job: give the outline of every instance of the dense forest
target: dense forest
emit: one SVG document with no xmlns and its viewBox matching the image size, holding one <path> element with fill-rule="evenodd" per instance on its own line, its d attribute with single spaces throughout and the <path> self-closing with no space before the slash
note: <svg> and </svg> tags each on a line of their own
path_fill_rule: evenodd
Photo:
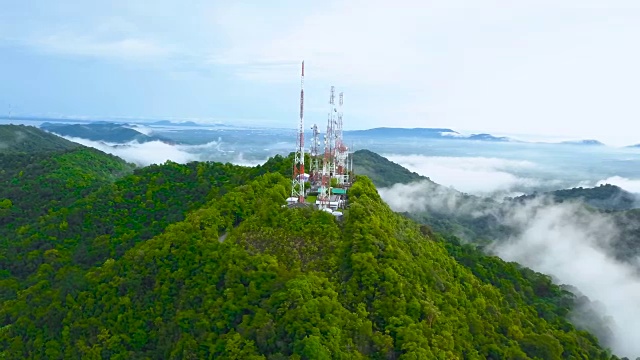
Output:
<svg viewBox="0 0 640 360">
<path fill-rule="evenodd" d="M 429 179 L 407 169 L 369 150 L 364 149 L 355 151 L 353 155 L 353 165 L 355 173 L 369 177 L 377 187 L 387 187 L 397 183 L 401 183 L 405 184 L 417 181 L 429 181 Z"/>
<path fill-rule="evenodd" d="M 35 127 L 22 125 L 0 125 L 0 154 L 32 153 L 46 151 L 68 150 L 80 147 L 80 145 L 41 130 Z"/>
<path fill-rule="evenodd" d="M 59 135 L 71 137 L 80 138 L 96 141 L 100 141 L 120 143 L 124 143 L 133 141 L 141 143 L 151 141 L 160 141 L 170 143 L 174 142 L 162 136 L 144 134 L 126 124 L 121 124 L 109 122 L 95 122 L 84 124 L 51 123 L 45 122 L 40 127 L 45 130 Z"/>
<path fill-rule="evenodd" d="M 390 209 L 380 197 L 373 181 L 360 175 L 348 194 L 350 205 L 343 220 L 309 208 L 290 209 L 282 206 L 290 191 L 291 157 L 276 156 L 260 167 L 251 168 L 211 162 L 177 164 L 172 162 L 126 171 L 127 163 L 109 173 L 111 178 L 86 178 L 97 187 L 68 192 L 68 199 L 51 204 L 57 195 L 43 190 L 39 205 L 47 211 L 34 210 L 34 219 L 4 233 L 0 245 L 0 359 L 199 359 L 203 358 L 254 359 L 616 359 L 593 335 L 572 325 L 566 318 L 579 301 L 574 295 L 552 283 L 549 277 L 482 253 L 449 234 L 440 234 Z M 111 156 L 93 151 L 98 169 L 109 169 Z M 71 185 L 78 181 L 73 171 L 61 174 Z M 42 184 L 31 188 L 38 195 Z M 54 150 L 49 159 L 62 156 Z M 86 161 L 81 156 L 68 161 Z"/>
<path fill-rule="evenodd" d="M 8 231 L 13 231 L 22 225 L 29 223 L 49 211 L 54 211 L 70 205 L 76 200 L 128 173 L 133 170 L 133 166 L 116 157 L 102 153 L 94 149 L 82 147 L 54 152 L 34 152 L 19 154 L 0 154 L 0 231 L 0 235 L 6 235 Z"/>
<path fill-rule="evenodd" d="M 542 196 L 546 196 L 551 198 L 556 202 L 560 203 L 566 201 L 580 201 L 594 208 L 604 210 L 630 210 L 636 208 L 640 205 L 639 199 L 636 195 L 624 190 L 617 186 L 609 184 L 604 184 L 593 188 L 586 188 L 580 187 L 568 189 L 557 190 L 549 193 L 525 195 L 518 197 L 512 200 L 524 202 Z"/>
</svg>

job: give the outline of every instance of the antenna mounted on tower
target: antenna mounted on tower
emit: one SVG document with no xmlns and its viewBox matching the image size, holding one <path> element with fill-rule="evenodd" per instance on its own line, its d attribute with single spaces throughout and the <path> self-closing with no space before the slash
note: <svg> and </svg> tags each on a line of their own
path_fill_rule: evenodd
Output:
<svg viewBox="0 0 640 360">
<path fill-rule="evenodd" d="M 301 74 L 300 110 L 299 125 L 296 142 L 296 151 L 294 157 L 294 163 L 291 198 L 295 198 L 300 203 L 304 203 L 305 189 L 305 182 L 304 153 L 304 77 L 304 61 L 302 61 Z"/>
</svg>

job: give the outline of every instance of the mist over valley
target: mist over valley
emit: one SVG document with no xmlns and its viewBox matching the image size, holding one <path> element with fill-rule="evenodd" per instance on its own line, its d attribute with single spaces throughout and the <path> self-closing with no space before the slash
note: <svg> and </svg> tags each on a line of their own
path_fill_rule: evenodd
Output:
<svg viewBox="0 0 640 360">
<path fill-rule="evenodd" d="M 640 192 L 640 147 L 615 147 L 601 145 L 514 141 L 474 140 L 447 135 L 448 128 L 425 132 L 418 128 L 400 132 L 344 131 L 348 145 L 354 149 L 368 149 L 384 156 L 410 170 L 431 178 L 438 183 L 466 193 L 498 198 L 578 187 L 591 187 L 607 184 L 617 185 L 631 192 Z M 155 164 L 170 160 L 182 163 L 189 161 L 218 161 L 256 165 L 277 154 L 285 155 L 294 150 L 295 130 L 290 128 L 247 127 L 219 123 L 210 125 L 187 122 L 183 124 L 176 122 L 115 123 L 105 122 L 98 125 L 83 124 L 85 128 L 97 128 L 90 131 L 79 131 L 70 120 L 53 126 L 45 120 L 12 120 L 12 122 L 40 126 L 44 123 L 44 129 L 114 154 L 141 165 Z M 135 132 L 126 140 L 100 131 L 106 124 L 114 124 L 121 129 Z"/>
</svg>

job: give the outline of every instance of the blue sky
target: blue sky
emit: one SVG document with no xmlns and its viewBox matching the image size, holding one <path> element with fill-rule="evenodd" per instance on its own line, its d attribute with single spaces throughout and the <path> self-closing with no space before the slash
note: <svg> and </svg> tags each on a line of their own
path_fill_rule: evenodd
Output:
<svg viewBox="0 0 640 360">
<path fill-rule="evenodd" d="M 298 109 L 299 62 L 306 60 L 306 122 L 325 124 L 329 85 L 345 92 L 345 128 L 364 128 L 377 126 L 448 127 L 461 131 L 594 138 L 616 145 L 640 143 L 640 47 L 640 2 L 629 0 L 523 0 L 519 1 L 477 0 L 436 0 L 248 1 L 189 1 L 188 6 L 176 1 L 20 1 L 0 0 L 0 115 L 12 104 L 16 114 L 31 114 L 104 117 L 191 118 L 295 127 Z"/>
</svg>

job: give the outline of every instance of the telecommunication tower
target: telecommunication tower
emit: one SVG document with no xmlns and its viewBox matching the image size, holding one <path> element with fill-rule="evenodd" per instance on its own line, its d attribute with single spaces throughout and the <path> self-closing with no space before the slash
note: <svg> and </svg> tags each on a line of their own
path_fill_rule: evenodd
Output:
<svg viewBox="0 0 640 360">
<path fill-rule="evenodd" d="M 323 160 L 322 175 L 321 185 L 319 191 L 318 198 L 321 208 L 328 208 L 330 204 L 330 191 L 331 179 L 333 175 L 334 155 L 334 134 L 333 130 L 334 126 L 335 96 L 335 87 L 331 85 L 331 89 L 329 101 L 330 108 L 327 121 L 327 130 L 324 137 L 324 148 L 325 148 Z"/>
<path fill-rule="evenodd" d="M 310 148 L 310 156 L 311 160 L 310 169 L 310 182 L 314 185 L 318 185 L 321 181 L 321 170 L 319 166 L 319 161 L 318 157 L 320 156 L 319 149 L 320 142 L 319 141 L 319 135 L 320 135 L 317 124 L 314 124 L 312 128 L 312 142 Z"/>
<path fill-rule="evenodd" d="M 300 104 L 300 117 L 296 145 L 296 150 L 294 158 L 294 164 L 292 184 L 292 189 L 291 198 L 297 198 L 299 203 L 304 203 L 305 189 L 305 180 L 304 157 L 304 119 L 303 115 L 304 111 L 304 62 L 303 60 L 301 71 L 301 81 Z"/>
<path fill-rule="evenodd" d="M 347 181 L 348 174 L 347 169 L 348 148 L 345 144 L 343 138 L 343 111 L 342 109 L 344 104 L 342 91 L 339 95 L 339 107 L 337 111 L 337 116 L 335 134 L 335 176 L 340 184 L 344 185 Z"/>
</svg>

